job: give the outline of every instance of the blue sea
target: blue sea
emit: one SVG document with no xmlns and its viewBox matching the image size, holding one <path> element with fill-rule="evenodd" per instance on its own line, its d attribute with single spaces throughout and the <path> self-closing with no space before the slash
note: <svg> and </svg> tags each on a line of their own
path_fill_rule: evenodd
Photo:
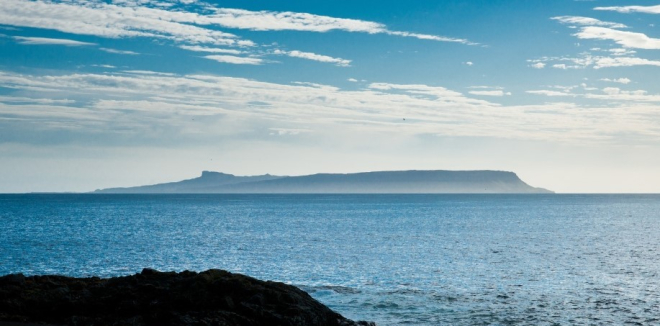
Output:
<svg viewBox="0 0 660 326">
<path fill-rule="evenodd" d="M 660 195 L 81 195 L 0 195 L 0 274 L 14 273 L 112 276 L 133 274 L 145 267 L 178 271 L 216 268 L 295 285 L 348 318 L 375 321 L 380 325 L 660 325 Z"/>
</svg>

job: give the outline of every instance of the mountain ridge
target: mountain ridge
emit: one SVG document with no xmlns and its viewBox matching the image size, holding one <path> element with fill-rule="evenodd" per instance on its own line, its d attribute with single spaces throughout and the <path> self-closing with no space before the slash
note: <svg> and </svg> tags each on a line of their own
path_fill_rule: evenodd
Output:
<svg viewBox="0 0 660 326">
<path fill-rule="evenodd" d="M 203 171 L 200 177 L 174 182 L 132 187 L 99 189 L 92 193 L 154 193 L 268 193 L 272 194 L 285 193 L 399 193 L 528 193 L 553 193 L 547 189 L 532 187 L 520 179 L 514 172 L 487 170 L 464 170 L 460 171 L 440 170 L 406 170 L 404 171 L 385 171 L 350 173 L 322 173 L 299 176 L 277 176 L 268 174 L 253 176 L 241 176 L 211 171 Z"/>
</svg>

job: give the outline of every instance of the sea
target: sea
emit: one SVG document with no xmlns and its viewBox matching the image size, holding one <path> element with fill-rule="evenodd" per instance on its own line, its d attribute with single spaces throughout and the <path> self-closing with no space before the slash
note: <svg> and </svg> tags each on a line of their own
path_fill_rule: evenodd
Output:
<svg viewBox="0 0 660 326">
<path fill-rule="evenodd" d="M 0 196 L 0 275 L 16 273 L 106 277 L 135 274 L 146 267 L 167 271 L 222 269 L 266 280 L 279 281 L 299 287 L 324 304 L 350 319 L 374 321 L 379 325 L 660 325 L 660 195 L 270 195 L 111 195 L 89 194 L 25 194 Z"/>
</svg>

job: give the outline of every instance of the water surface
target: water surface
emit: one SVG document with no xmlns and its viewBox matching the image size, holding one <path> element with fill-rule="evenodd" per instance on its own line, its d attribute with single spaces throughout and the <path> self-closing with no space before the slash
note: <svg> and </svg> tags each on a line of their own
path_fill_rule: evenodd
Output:
<svg viewBox="0 0 660 326">
<path fill-rule="evenodd" d="M 178 271 L 217 268 L 297 285 L 328 306 L 350 318 L 376 321 L 380 325 L 539 325 L 660 324 L 660 196 L 656 195 L 0 195 L 0 274 L 15 273 L 115 276 L 136 273 L 144 267 Z"/>
</svg>

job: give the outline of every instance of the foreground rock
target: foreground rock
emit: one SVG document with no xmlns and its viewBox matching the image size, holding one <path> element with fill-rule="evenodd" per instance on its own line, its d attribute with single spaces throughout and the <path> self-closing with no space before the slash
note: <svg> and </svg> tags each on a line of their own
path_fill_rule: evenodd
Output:
<svg viewBox="0 0 660 326">
<path fill-rule="evenodd" d="M 25 277 L 21 273 L 0 277 L 0 325 L 15 325 L 7 322 L 31 324 L 108 326 L 151 325 L 214 325 L 223 326 L 227 325 L 310 326 L 374 326 L 373 323 L 351 321 L 326 307 L 298 288 L 278 282 L 262 281 L 249 277 L 220 270 L 210 270 L 199 273 L 185 271 L 180 273 L 172 272 L 160 272 L 146 268 L 141 273 L 130 276 L 106 279 L 96 278 L 72 278 L 60 276 L 39 276 Z"/>
</svg>

